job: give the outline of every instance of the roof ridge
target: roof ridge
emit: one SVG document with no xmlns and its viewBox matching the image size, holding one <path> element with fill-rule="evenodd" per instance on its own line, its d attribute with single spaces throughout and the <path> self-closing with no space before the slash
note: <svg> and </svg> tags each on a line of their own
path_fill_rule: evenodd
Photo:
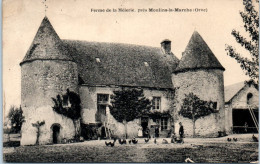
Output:
<svg viewBox="0 0 260 164">
<path fill-rule="evenodd" d="M 115 44 L 120 45 L 124 45 L 137 46 L 151 48 L 156 48 L 160 49 L 162 47 L 157 47 L 145 45 L 141 45 L 128 43 L 113 42 L 102 42 L 94 41 L 80 40 L 66 39 L 61 39 L 61 41 L 74 41 L 79 42 L 94 43 L 108 44 L 112 44 L 117 45 Z"/>
</svg>

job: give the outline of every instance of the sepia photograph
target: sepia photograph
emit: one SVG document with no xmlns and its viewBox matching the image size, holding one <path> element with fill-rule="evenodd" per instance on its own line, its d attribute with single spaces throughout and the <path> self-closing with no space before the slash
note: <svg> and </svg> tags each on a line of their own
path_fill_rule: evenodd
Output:
<svg viewBox="0 0 260 164">
<path fill-rule="evenodd" d="M 148 0 L 36 0 L 2 0 L 2 67 L 3 137 L 2 162 L 11 163 L 259 163 L 259 57 L 259 0 Z"/>
</svg>

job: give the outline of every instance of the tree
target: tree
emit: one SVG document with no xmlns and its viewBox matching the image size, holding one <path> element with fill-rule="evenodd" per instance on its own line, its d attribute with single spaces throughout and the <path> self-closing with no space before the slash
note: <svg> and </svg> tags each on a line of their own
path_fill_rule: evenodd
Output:
<svg viewBox="0 0 260 164">
<path fill-rule="evenodd" d="M 57 113 L 62 115 L 68 118 L 72 119 L 74 125 L 75 131 L 75 139 L 79 140 L 80 136 L 80 125 L 79 121 L 81 117 L 81 102 L 80 98 L 78 94 L 67 89 L 67 90 L 66 94 L 61 96 L 59 95 L 58 94 L 56 98 L 57 99 L 53 98 L 52 99 L 54 103 L 53 110 Z"/>
<path fill-rule="evenodd" d="M 25 120 L 24 119 L 23 112 L 21 107 L 19 108 L 14 107 L 16 106 L 11 106 L 11 107 L 8 114 L 8 118 L 10 121 L 11 128 L 11 132 L 17 133 L 21 131 L 22 124 Z"/>
<path fill-rule="evenodd" d="M 250 58 L 244 57 L 246 56 L 241 54 L 237 52 L 236 53 L 236 49 L 229 45 L 226 45 L 226 50 L 228 55 L 233 58 L 236 59 L 242 69 L 243 70 L 244 70 L 246 75 L 247 75 L 252 79 L 256 80 L 258 84 L 259 76 L 258 77 L 259 66 L 259 58 L 258 54 L 259 44 L 259 30 L 258 32 L 259 24 L 259 20 L 258 11 L 256 11 L 252 3 L 252 0 L 243 0 L 243 4 L 245 7 L 244 12 L 240 11 L 240 14 L 243 20 L 244 24 L 245 31 L 249 34 L 249 37 L 242 36 L 240 32 L 234 29 L 233 29 L 231 33 L 235 38 L 237 42 L 238 43 L 249 52 L 250 56 Z"/>
<path fill-rule="evenodd" d="M 36 145 L 39 145 L 40 129 L 40 127 L 44 125 L 45 123 L 45 121 L 40 121 L 42 122 L 37 121 L 36 123 L 32 123 L 32 126 L 37 128 L 37 131 L 36 134 L 37 132 Z"/>
<path fill-rule="evenodd" d="M 127 139 L 127 131 L 126 127 L 128 122 L 140 117 L 145 113 L 148 113 L 151 108 L 151 104 L 150 100 L 145 97 L 144 96 L 143 91 L 141 88 L 140 90 L 136 89 L 125 89 L 123 88 L 122 90 L 112 92 L 114 93 L 111 97 L 111 104 L 113 104 L 109 106 L 111 115 L 119 122 L 123 123 L 125 126 L 125 135 Z"/>
<path fill-rule="evenodd" d="M 192 93 L 187 94 L 189 95 L 185 95 L 185 97 L 183 100 L 183 104 L 180 109 L 179 114 L 187 118 L 192 119 L 193 125 L 193 137 L 195 137 L 195 124 L 196 120 L 204 116 L 206 116 L 210 114 L 215 112 L 216 105 L 216 101 L 215 103 L 211 101 L 209 102 L 202 100 Z"/>
</svg>

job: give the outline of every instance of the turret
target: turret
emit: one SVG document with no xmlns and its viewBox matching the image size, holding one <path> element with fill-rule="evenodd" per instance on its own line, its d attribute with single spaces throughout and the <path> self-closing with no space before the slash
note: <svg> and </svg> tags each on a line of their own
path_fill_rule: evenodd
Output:
<svg viewBox="0 0 260 164">
<path fill-rule="evenodd" d="M 77 65 L 73 59 L 70 55 L 68 50 L 64 47 L 61 40 L 55 31 L 53 27 L 46 16 L 42 21 L 42 22 L 33 41 L 22 62 L 20 63 L 22 72 L 22 80 L 21 93 L 22 107 L 32 106 L 37 107 L 48 105 L 52 105 L 51 97 L 56 97 L 57 94 L 60 94 L 65 92 L 68 87 L 72 91 L 78 92 L 78 80 Z"/>
<path fill-rule="evenodd" d="M 21 145 L 30 145 L 35 144 L 36 138 L 36 131 L 32 124 L 43 121 L 46 123 L 40 128 L 41 132 L 39 140 L 39 144 L 54 143 L 60 143 L 63 137 L 69 139 L 74 136 L 74 128 L 72 120 L 55 113 L 52 108 L 54 104 L 52 98 L 56 98 L 57 94 L 65 94 L 67 89 L 78 93 L 78 78 L 77 65 L 69 53 L 69 51 L 63 44 L 47 17 L 44 17 L 33 41 L 23 60 L 20 64 L 21 68 L 21 104 L 25 118 L 25 121 L 22 126 L 22 132 Z"/>
<path fill-rule="evenodd" d="M 172 81 L 174 87 L 178 88 L 177 93 L 178 98 L 177 110 L 180 110 L 185 94 L 193 93 L 203 100 L 208 101 L 212 101 L 217 103 L 216 109 L 218 112 L 209 116 L 200 119 L 196 121 L 196 131 L 198 135 L 203 136 L 216 136 L 218 133 L 218 131 L 224 131 L 224 92 L 223 71 L 225 70 L 203 39 L 196 30 L 191 37 L 189 42 L 176 69 L 174 71 L 172 75 Z M 179 121 L 183 123 L 186 130 L 186 134 L 192 134 L 192 126 L 190 122 L 179 116 Z"/>
</svg>

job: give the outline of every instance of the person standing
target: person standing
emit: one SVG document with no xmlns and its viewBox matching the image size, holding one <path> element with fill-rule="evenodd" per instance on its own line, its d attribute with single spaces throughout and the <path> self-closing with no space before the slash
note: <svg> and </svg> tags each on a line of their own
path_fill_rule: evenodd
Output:
<svg viewBox="0 0 260 164">
<path fill-rule="evenodd" d="M 155 137 L 158 138 L 159 136 L 159 127 L 157 125 L 155 128 Z"/>
<path fill-rule="evenodd" d="M 245 133 L 247 133 L 248 127 L 247 121 L 246 123 L 245 121 L 244 129 Z"/>
<path fill-rule="evenodd" d="M 181 122 L 179 122 L 180 127 L 179 129 L 179 133 L 181 140 L 184 136 L 184 128 Z"/>
<path fill-rule="evenodd" d="M 147 126 L 145 133 L 146 133 L 146 137 L 148 138 L 152 138 L 150 136 L 150 130 Z"/>
<path fill-rule="evenodd" d="M 138 136 L 139 138 L 143 137 L 143 128 L 141 126 L 138 130 Z"/>
</svg>

